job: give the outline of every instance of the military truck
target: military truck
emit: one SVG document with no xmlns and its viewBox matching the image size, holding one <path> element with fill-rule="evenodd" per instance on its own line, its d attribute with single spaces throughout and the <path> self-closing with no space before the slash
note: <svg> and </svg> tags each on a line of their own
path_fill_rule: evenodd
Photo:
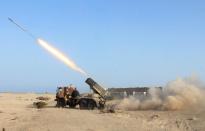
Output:
<svg viewBox="0 0 205 131">
<path fill-rule="evenodd" d="M 64 107 L 68 105 L 70 108 L 74 108 L 79 105 L 79 108 L 82 109 L 89 109 L 91 110 L 95 108 L 101 109 L 104 108 L 106 100 L 106 96 L 107 94 L 106 90 L 97 83 L 91 78 L 89 78 L 85 81 L 90 87 L 90 89 L 94 92 L 90 93 L 81 94 L 81 96 L 77 90 L 77 89 L 70 87 L 58 87 L 56 95 L 56 99 L 57 103 L 56 106 L 59 107 Z"/>
</svg>

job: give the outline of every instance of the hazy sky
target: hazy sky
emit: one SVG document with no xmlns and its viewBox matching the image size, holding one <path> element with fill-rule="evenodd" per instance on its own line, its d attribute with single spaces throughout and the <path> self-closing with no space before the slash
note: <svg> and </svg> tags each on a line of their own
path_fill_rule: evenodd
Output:
<svg viewBox="0 0 205 131">
<path fill-rule="evenodd" d="M 0 64 L 0 91 L 55 91 L 57 86 L 73 83 L 82 91 L 90 89 L 84 82 L 86 78 L 82 76 L 78 73 L 68 68 L 64 64 L 53 57 L 35 43 L 35 41 L 28 36 L 14 25 L 8 21 L 7 17 L 10 17 L 30 31 L 38 37 L 40 37 L 49 42 L 69 56 L 82 68 L 86 71 L 99 83 L 106 87 L 148 86 L 163 86 L 169 81 L 179 77 L 189 76 L 196 73 L 202 80 L 205 80 L 205 2 L 202 0 L 163 0 L 159 1 L 155 0 L 147 0 L 143 1 L 131 0 L 55 0 L 17 0 L 6 0 L 0 2 Z"/>
</svg>

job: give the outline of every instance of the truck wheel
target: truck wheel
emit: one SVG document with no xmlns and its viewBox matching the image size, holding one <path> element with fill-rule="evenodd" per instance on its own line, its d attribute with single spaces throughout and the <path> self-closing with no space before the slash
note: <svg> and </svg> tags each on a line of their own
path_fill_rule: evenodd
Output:
<svg viewBox="0 0 205 131">
<path fill-rule="evenodd" d="M 56 107 L 64 107 L 65 106 L 64 101 L 64 99 L 58 98 L 57 101 Z"/>
<path fill-rule="evenodd" d="M 88 104 L 87 100 L 83 99 L 81 99 L 79 103 L 80 110 L 81 109 L 87 109 L 87 102 Z"/>
<path fill-rule="evenodd" d="M 69 105 L 70 108 L 75 108 L 77 106 L 75 105 Z"/>
<path fill-rule="evenodd" d="M 69 106 L 71 108 L 75 108 L 76 107 L 76 103 L 70 103 Z"/>
<path fill-rule="evenodd" d="M 56 106 L 56 107 L 60 107 L 60 103 L 58 98 L 56 101 L 57 101 Z"/>
<path fill-rule="evenodd" d="M 66 106 L 65 101 L 65 99 L 61 98 L 60 97 L 57 101 L 57 107 L 62 107 L 62 108 Z"/>
<path fill-rule="evenodd" d="M 70 108 L 75 108 L 78 103 L 77 104 L 76 99 L 70 99 L 70 102 L 69 100 L 68 104 Z"/>
<path fill-rule="evenodd" d="M 88 103 L 87 107 L 88 105 L 88 110 L 92 110 L 96 107 L 96 103 L 92 100 L 90 100 L 89 99 Z"/>
</svg>

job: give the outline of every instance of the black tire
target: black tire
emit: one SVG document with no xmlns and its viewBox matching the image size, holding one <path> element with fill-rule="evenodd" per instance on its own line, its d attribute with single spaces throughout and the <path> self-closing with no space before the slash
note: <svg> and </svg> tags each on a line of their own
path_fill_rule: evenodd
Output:
<svg viewBox="0 0 205 131">
<path fill-rule="evenodd" d="M 59 98 L 58 97 L 56 106 L 59 107 L 65 107 L 66 106 L 65 101 L 65 99 L 63 98 Z"/>
<path fill-rule="evenodd" d="M 79 101 L 79 105 L 80 109 L 87 109 L 88 107 L 88 101 L 86 99 L 82 99 Z"/>
<path fill-rule="evenodd" d="M 77 104 L 78 104 L 76 99 L 72 99 L 72 97 L 67 104 L 68 104 L 70 108 L 75 108 Z"/>
<path fill-rule="evenodd" d="M 56 107 L 61 107 L 61 103 L 59 98 L 58 97 Z"/>
<path fill-rule="evenodd" d="M 71 108 L 75 108 L 77 106 L 73 104 L 70 104 L 69 107 Z"/>
<path fill-rule="evenodd" d="M 93 110 L 96 106 L 96 105 L 95 101 L 91 100 L 88 100 L 88 105 L 87 103 L 88 110 Z"/>
</svg>

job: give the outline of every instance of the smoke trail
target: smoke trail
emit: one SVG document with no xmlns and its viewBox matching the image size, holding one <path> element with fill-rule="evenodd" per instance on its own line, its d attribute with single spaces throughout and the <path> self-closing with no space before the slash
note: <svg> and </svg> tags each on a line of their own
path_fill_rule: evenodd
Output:
<svg viewBox="0 0 205 131">
<path fill-rule="evenodd" d="M 65 64 L 72 69 L 76 71 L 81 73 L 82 74 L 87 76 L 87 73 L 76 65 L 72 60 L 57 49 L 52 46 L 47 42 L 39 38 L 38 40 L 37 38 L 37 43 L 46 50 L 54 56 Z"/>
<path fill-rule="evenodd" d="M 203 84 L 195 77 L 190 77 L 184 79 L 180 78 L 170 82 L 165 86 L 163 90 L 161 90 L 157 88 L 151 88 L 149 91 L 149 96 L 142 99 L 136 98 L 137 97 L 132 97 L 126 98 L 120 102 L 117 106 L 117 108 L 125 110 L 180 110 L 193 109 L 200 108 L 200 107 L 204 108 L 205 102 L 205 93 Z"/>
<path fill-rule="evenodd" d="M 84 75 L 87 76 L 87 73 L 76 65 L 71 59 L 55 48 L 53 47 L 47 42 L 39 38 L 37 39 L 37 43 L 41 46 L 46 50 L 49 52 L 58 59 L 62 61 L 64 63 L 69 67 L 74 70 L 79 72 Z M 20 29 L 23 31 L 33 39 L 36 40 L 36 37 L 28 30 L 24 28 L 12 19 L 8 17 L 8 20 L 15 25 Z"/>
</svg>

